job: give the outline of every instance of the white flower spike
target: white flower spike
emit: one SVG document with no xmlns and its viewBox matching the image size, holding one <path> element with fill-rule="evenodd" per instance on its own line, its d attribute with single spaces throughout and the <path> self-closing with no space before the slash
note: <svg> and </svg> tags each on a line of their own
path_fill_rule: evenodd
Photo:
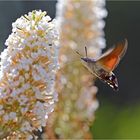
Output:
<svg viewBox="0 0 140 140">
<path fill-rule="evenodd" d="M 54 107 L 54 104 L 57 99 L 57 94 L 54 89 L 55 81 L 55 75 L 58 68 L 58 52 L 59 54 L 58 32 L 55 19 L 51 21 L 50 16 L 46 16 L 46 12 L 38 11 L 33 11 L 28 13 L 28 15 L 21 16 L 16 22 L 12 24 L 12 34 L 7 38 L 5 45 L 8 47 L 0 55 L 1 60 L 0 75 L 0 138 L 11 139 L 28 139 L 37 138 L 34 135 L 34 131 L 43 130 L 40 128 L 46 125 L 46 119 L 48 118 L 48 114 L 52 112 Z"/>
</svg>

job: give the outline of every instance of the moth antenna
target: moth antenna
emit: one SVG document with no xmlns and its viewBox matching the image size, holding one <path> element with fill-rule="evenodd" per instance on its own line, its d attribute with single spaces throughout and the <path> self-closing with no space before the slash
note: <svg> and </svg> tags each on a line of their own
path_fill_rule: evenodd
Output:
<svg viewBox="0 0 140 140">
<path fill-rule="evenodd" d="M 88 57 L 87 54 L 87 47 L 85 45 L 85 47 L 86 59 Z"/>
<path fill-rule="evenodd" d="M 80 56 L 82 56 L 77 50 L 76 53 Z"/>
</svg>

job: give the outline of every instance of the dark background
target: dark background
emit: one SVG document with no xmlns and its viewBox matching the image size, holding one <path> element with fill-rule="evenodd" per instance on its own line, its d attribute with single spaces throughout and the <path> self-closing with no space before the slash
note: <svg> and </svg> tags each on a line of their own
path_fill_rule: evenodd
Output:
<svg viewBox="0 0 140 140">
<path fill-rule="evenodd" d="M 108 13 L 108 15 L 106 19 L 105 34 L 105 35 L 107 46 L 106 48 L 108 48 L 116 42 L 125 38 L 129 39 L 128 40 L 128 48 L 127 52 L 125 56 L 118 67 L 115 71 L 116 74 L 118 78 L 119 86 L 120 90 L 116 93 L 106 86 L 101 83 L 98 82 L 99 87 L 99 97 L 104 96 L 105 98 L 109 98 L 112 102 L 116 102 L 121 105 L 124 104 L 132 104 L 140 101 L 140 94 L 138 93 L 140 88 L 140 73 L 139 75 L 140 69 L 140 52 L 139 54 L 140 49 L 139 45 L 140 23 L 140 2 L 126 1 L 114 1 L 116 2 L 111 1 L 107 1 L 106 6 Z"/>
<path fill-rule="evenodd" d="M 121 39 L 128 38 L 128 50 L 125 56 L 118 67 L 114 72 L 118 78 L 119 84 L 119 92 L 115 92 L 108 86 L 99 81 L 96 82 L 97 87 L 98 85 L 99 91 L 97 97 L 100 103 L 100 106 L 96 114 L 96 120 L 91 129 L 93 132 L 94 138 L 140 138 L 140 77 L 140 42 L 139 44 L 140 38 L 140 2 L 136 1 L 106 1 L 106 7 L 108 12 L 108 16 L 105 20 L 106 24 L 105 29 L 105 35 L 107 46 L 104 51 L 118 41 L 123 40 Z M 4 43 L 8 36 L 11 32 L 12 26 L 12 22 L 13 22 L 22 15 L 36 9 L 39 9 L 47 11 L 49 15 L 53 18 L 55 17 L 55 7 L 56 1 L 29 1 L 31 2 L 25 1 L 0 1 L 0 52 L 5 48 Z"/>
</svg>

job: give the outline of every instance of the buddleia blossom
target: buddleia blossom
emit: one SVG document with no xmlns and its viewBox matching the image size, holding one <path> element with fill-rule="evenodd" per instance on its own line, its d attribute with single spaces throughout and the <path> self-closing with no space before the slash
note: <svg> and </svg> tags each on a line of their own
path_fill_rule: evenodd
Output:
<svg viewBox="0 0 140 140">
<path fill-rule="evenodd" d="M 59 49 L 58 42 L 58 31 L 56 25 L 56 21 L 51 19 L 50 17 L 46 15 L 46 12 L 38 11 L 28 12 L 28 15 L 21 16 L 16 22 L 12 24 L 13 29 L 11 34 L 7 39 L 5 44 L 7 47 L 0 55 L 1 60 L 0 75 L 0 138 L 11 139 L 29 139 L 36 138 L 33 133 L 36 131 L 42 131 L 42 127 L 46 125 L 46 121 L 49 113 L 53 111 L 55 101 L 57 100 L 57 94 L 54 89 L 55 79 L 55 75 L 58 68 L 58 53 Z"/>
<path fill-rule="evenodd" d="M 102 50 L 105 46 L 105 42 L 103 28 L 105 24 L 103 18 L 108 14 L 104 8 L 105 2 L 104 0 L 64 0 L 59 0 L 57 7 L 57 18 L 59 22 L 59 27 L 61 34 L 61 45 L 60 56 L 61 70 L 59 76 L 57 85 L 59 93 L 59 101 L 56 106 L 55 112 L 51 116 L 48 122 L 49 123 L 46 128 L 46 134 L 44 134 L 44 138 L 52 139 L 60 139 L 64 138 L 64 139 L 68 138 L 73 139 L 81 138 L 83 139 L 92 137 L 89 128 L 94 119 L 94 113 L 98 106 L 98 102 L 96 98 L 97 88 L 94 84 L 95 77 L 88 72 L 83 66 L 80 61 L 79 56 L 75 52 L 75 50 L 79 51 L 80 53 L 84 55 L 84 49 L 85 45 L 87 46 L 88 56 L 94 58 L 99 56 Z"/>
</svg>

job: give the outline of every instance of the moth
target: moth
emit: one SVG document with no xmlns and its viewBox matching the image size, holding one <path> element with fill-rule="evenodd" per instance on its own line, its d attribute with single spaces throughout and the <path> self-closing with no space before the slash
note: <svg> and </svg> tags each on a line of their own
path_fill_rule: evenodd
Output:
<svg viewBox="0 0 140 140">
<path fill-rule="evenodd" d="M 117 66 L 122 58 L 125 54 L 127 49 L 128 43 L 127 39 L 126 39 L 122 41 L 117 43 L 116 45 L 101 55 L 99 58 L 95 59 L 92 58 L 88 58 L 87 54 L 87 50 L 86 46 L 85 49 L 86 57 L 81 57 L 81 60 L 83 64 L 91 73 L 97 77 L 102 81 L 106 83 L 112 88 L 116 91 L 120 90 L 119 89 L 118 86 L 118 82 L 117 78 L 113 72 L 113 71 Z M 80 55 L 79 52 L 76 51 L 76 53 Z"/>
</svg>

